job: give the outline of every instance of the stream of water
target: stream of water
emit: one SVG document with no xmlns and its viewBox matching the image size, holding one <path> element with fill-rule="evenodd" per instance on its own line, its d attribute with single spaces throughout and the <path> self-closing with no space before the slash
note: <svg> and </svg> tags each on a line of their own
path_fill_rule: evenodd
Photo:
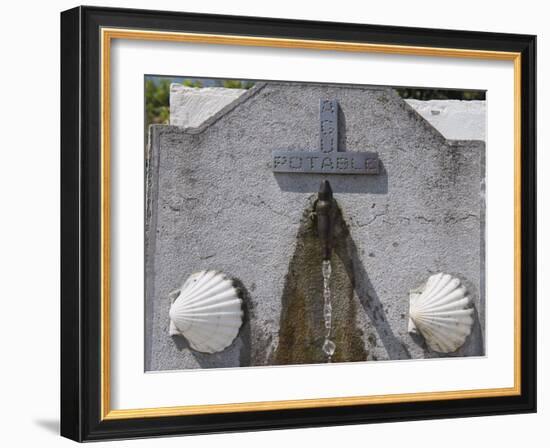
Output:
<svg viewBox="0 0 550 448">
<path fill-rule="evenodd" d="M 327 356 L 327 362 L 331 363 L 333 354 L 334 354 L 336 347 L 335 343 L 331 340 L 332 326 L 332 306 L 331 301 L 330 280 L 332 268 L 330 260 L 323 260 L 322 264 L 323 286 L 323 293 L 324 305 L 323 310 L 325 329 L 325 338 L 322 349 Z"/>
</svg>

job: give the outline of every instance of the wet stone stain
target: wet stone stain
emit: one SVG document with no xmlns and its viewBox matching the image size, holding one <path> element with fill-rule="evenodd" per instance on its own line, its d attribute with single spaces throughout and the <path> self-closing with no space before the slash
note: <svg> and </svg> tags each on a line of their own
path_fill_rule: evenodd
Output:
<svg viewBox="0 0 550 448">
<path fill-rule="evenodd" d="M 323 281 L 321 269 L 322 262 L 321 247 L 317 233 L 314 211 L 314 199 L 312 196 L 303 214 L 297 234 L 296 248 L 289 264 L 282 296 L 282 309 L 280 321 L 279 343 L 273 355 L 272 364 L 278 365 L 324 363 L 328 361 L 322 350 L 325 333 L 323 313 Z M 332 268 L 330 283 L 332 298 L 332 332 L 331 339 L 336 343 L 336 349 L 331 362 L 342 362 L 365 361 L 368 356 L 363 339 L 363 332 L 358 326 L 356 320 L 358 302 L 354 296 L 355 284 L 353 262 L 349 245 L 349 230 L 342 217 L 341 210 L 337 206 L 332 208 L 334 212 L 334 246 L 331 260 Z"/>
</svg>

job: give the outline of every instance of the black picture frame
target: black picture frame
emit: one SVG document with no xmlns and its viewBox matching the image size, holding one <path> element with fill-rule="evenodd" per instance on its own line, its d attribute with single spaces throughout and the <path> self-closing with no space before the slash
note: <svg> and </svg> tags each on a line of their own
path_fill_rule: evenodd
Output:
<svg viewBox="0 0 550 448">
<path fill-rule="evenodd" d="M 536 36 L 526 35 L 291 20 L 91 7 L 78 7 L 61 13 L 61 423 L 61 435 L 79 441 L 305 427 L 536 412 L 536 96 Z M 101 385 L 101 212 L 100 31 L 103 27 L 309 40 L 368 43 L 521 53 L 521 236 L 520 240 L 521 314 L 520 394 L 511 396 L 328 407 L 134 418 L 102 419 Z"/>
</svg>

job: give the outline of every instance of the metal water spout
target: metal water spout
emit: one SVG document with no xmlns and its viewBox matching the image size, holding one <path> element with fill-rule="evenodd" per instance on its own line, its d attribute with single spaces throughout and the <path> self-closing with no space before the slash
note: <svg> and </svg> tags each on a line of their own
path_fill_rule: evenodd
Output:
<svg viewBox="0 0 550 448">
<path fill-rule="evenodd" d="M 317 225 L 318 235 L 321 244 L 322 258 L 324 260 L 330 260 L 333 246 L 333 218 L 334 214 L 332 209 L 333 205 L 333 199 L 332 190 L 329 181 L 326 180 L 322 181 L 315 206 L 315 212 L 317 220 Z"/>
</svg>

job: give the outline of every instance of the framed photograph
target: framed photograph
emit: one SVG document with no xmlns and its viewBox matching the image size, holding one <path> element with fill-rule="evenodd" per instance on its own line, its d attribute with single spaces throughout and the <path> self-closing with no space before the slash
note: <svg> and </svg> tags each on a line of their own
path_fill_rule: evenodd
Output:
<svg viewBox="0 0 550 448">
<path fill-rule="evenodd" d="M 535 36 L 88 7 L 80 7 L 61 13 L 62 328 L 61 434 L 76 441 L 536 412 L 536 347 Z"/>
</svg>

